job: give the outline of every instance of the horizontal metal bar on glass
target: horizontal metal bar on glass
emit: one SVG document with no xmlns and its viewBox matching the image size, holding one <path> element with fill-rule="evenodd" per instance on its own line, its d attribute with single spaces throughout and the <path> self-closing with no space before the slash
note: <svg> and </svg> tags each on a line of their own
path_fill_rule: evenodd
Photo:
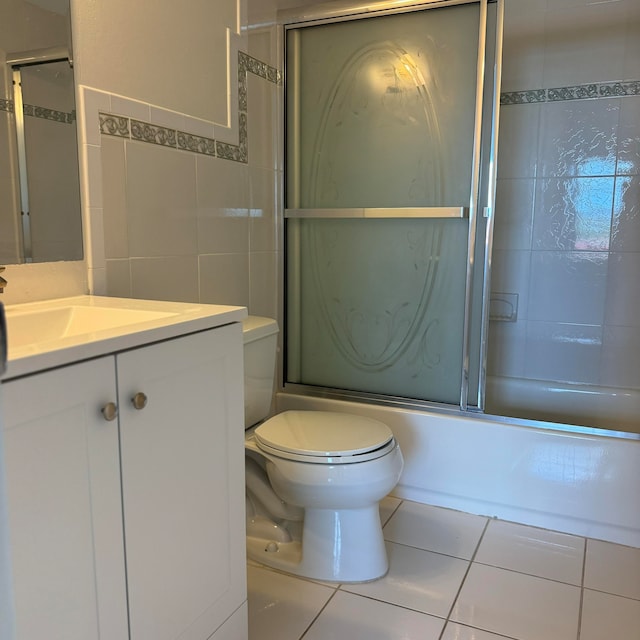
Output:
<svg viewBox="0 0 640 640">
<path fill-rule="evenodd" d="M 400 219 L 405 218 L 460 219 L 469 217 L 469 207 L 398 207 L 396 208 L 319 208 L 285 209 L 285 218 L 331 218 L 335 219 L 348 218 L 395 218 Z"/>
</svg>

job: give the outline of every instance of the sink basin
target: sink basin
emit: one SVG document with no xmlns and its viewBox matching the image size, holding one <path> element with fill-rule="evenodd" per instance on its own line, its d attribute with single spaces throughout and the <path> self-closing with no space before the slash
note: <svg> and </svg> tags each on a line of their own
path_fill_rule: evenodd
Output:
<svg viewBox="0 0 640 640">
<path fill-rule="evenodd" d="M 26 311 L 8 308 L 6 316 L 10 350 L 65 338 L 89 334 L 177 315 L 176 313 L 120 308 L 93 307 L 70 304 L 69 306 L 64 306 Z"/>
<path fill-rule="evenodd" d="M 86 359 L 93 358 L 198 331 L 205 330 L 233 322 L 240 322 L 247 314 L 246 308 L 222 305 L 144 300 L 83 295 L 71 297 L 5 306 L 7 326 L 8 350 L 8 365 L 4 380 Z"/>
</svg>

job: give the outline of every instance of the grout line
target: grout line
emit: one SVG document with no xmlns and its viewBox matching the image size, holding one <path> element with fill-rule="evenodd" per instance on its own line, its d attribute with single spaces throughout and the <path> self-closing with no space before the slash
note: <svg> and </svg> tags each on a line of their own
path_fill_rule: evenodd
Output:
<svg viewBox="0 0 640 640">
<path fill-rule="evenodd" d="M 322 613 L 335 596 L 338 591 L 338 588 L 335 588 L 333 593 L 327 601 L 309 624 L 305 630 L 300 637 L 300 640 L 302 640 L 306 635 Z"/>
<path fill-rule="evenodd" d="M 583 612 L 584 594 L 585 589 L 584 584 L 586 569 L 587 551 L 588 539 L 585 537 L 584 542 L 583 559 L 581 581 L 580 598 L 578 616 L 577 640 L 580 640 L 582 619 Z"/>
<path fill-rule="evenodd" d="M 446 627 L 450 621 L 450 617 L 455 607 L 457 601 L 468 576 L 468 574 L 472 566 L 488 527 L 491 520 L 491 518 L 487 518 L 486 522 L 475 549 L 464 575 L 453 601 L 448 613 L 446 617 L 446 621 L 438 640 L 442 640 Z"/>
</svg>

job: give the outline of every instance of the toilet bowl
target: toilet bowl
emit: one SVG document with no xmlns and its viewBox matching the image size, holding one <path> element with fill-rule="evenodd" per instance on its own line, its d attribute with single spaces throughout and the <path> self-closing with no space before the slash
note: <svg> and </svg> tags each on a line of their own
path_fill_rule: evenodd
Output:
<svg viewBox="0 0 640 640">
<path fill-rule="evenodd" d="M 247 504 L 247 557 L 271 567 L 304 577 L 337 582 L 365 582 L 386 575 L 388 564 L 379 513 L 379 501 L 391 491 L 398 481 L 403 467 L 403 458 L 398 444 L 388 426 L 376 420 L 346 413 L 315 411 L 287 411 L 270 418 L 247 431 L 245 436 Z M 249 339 L 245 328 L 245 374 L 255 381 L 265 376 L 256 375 L 255 363 L 247 363 Z M 257 319 L 249 318 L 247 325 L 255 325 Z M 263 341 L 268 330 L 261 326 Z"/>
</svg>

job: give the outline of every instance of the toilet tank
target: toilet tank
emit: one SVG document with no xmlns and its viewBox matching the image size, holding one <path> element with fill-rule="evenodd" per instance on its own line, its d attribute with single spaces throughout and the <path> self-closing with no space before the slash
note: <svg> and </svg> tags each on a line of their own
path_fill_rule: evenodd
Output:
<svg viewBox="0 0 640 640">
<path fill-rule="evenodd" d="M 278 326 L 276 321 L 270 318 L 255 316 L 249 316 L 243 320 L 244 362 L 244 392 L 245 414 L 245 430 L 268 417 L 270 411 L 274 387 Z"/>
</svg>

